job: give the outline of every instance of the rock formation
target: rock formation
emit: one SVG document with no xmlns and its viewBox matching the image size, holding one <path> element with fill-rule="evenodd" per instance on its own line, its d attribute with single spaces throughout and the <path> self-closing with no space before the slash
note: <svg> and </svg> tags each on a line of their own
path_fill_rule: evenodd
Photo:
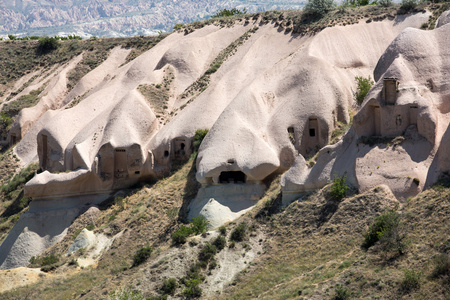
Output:
<svg viewBox="0 0 450 300">
<path fill-rule="evenodd" d="M 153 48 L 127 64 L 122 65 L 128 50 L 114 49 L 109 59 L 82 79 L 69 94 L 66 90 L 64 76 L 80 59 L 79 57 L 59 69 L 60 76 L 50 82 L 62 90 L 51 89 L 41 103 L 21 114 L 11 133 L 22 139 L 14 151 L 26 164 L 37 158 L 43 171 L 26 184 L 25 194 L 33 198 L 34 207 L 45 208 L 47 204 L 68 201 L 77 209 L 88 203 L 98 203 L 116 190 L 128 187 L 140 181 L 159 178 L 169 173 L 174 162 L 188 159 L 193 151 L 192 140 L 197 129 L 206 128 L 210 129 L 198 152 L 196 177 L 202 187 L 190 207 L 189 217 L 204 215 L 214 227 L 236 218 L 254 205 L 264 193 L 267 184 L 276 176 L 285 172 L 281 180 L 284 201 L 295 199 L 300 193 L 324 186 L 335 176 L 346 172 L 349 183 L 363 191 L 383 182 L 401 199 L 414 194 L 435 181 L 440 173 L 450 168 L 450 162 L 443 152 L 449 142 L 446 99 L 448 93 L 445 79 L 448 75 L 447 16 L 439 20 L 439 28 L 429 32 L 415 29 L 428 20 L 429 13 L 419 13 L 414 15 L 400 15 L 392 20 L 326 28 L 316 35 L 293 35 L 279 32 L 272 24 L 260 24 L 259 20 L 243 21 L 232 27 L 205 26 L 190 33 L 173 33 Z M 337 122 L 347 123 L 351 120 L 348 111 L 353 105 L 354 76 L 371 76 L 373 69 L 376 82 L 355 118 L 353 126 L 338 144 L 328 145 Z M 9 249 L 18 248 L 28 237 L 19 225 L 7 244 Z M 24 254 L 20 263 L 10 262 L 3 242 L 0 262 L 9 261 L 1 267 L 22 265 L 31 252 Z M 317 163 L 311 168 L 304 162 L 319 151 Z"/>
<path fill-rule="evenodd" d="M 355 115 L 353 127 L 340 143 L 321 149 L 315 166 L 311 169 L 306 167 L 302 158 L 297 158 L 296 163 L 283 177 L 283 196 L 292 199 L 299 193 L 323 186 L 335 176 L 340 176 L 346 172 L 348 182 L 362 191 L 380 184 L 386 184 L 400 200 L 416 194 L 426 187 L 436 182 L 441 174 L 449 170 L 448 158 L 443 149 L 447 148 L 449 122 L 448 115 L 449 89 L 447 79 L 450 69 L 448 43 L 447 37 L 450 31 L 450 26 L 444 24 L 447 14 L 444 14 L 435 30 L 427 31 L 411 28 L 407 28 L 399 34 L 382 55 L 374 71 L 374 77 L 377 82 L 366 97 L 359 112 Z"/>
</svg>

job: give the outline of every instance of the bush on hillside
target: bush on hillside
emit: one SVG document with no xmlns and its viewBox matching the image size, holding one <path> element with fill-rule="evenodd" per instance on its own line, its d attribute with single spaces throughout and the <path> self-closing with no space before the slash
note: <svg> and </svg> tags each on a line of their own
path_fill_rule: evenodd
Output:
<svg viewBox="0 0 450 300">
<path fill-rule="evenodd" d="M 136 251 L 136 252 L 133 258 L 133 267 L 137 266 L 141 264 L 147 260 L 150 256 L 153 250 L 151 247 L 144 247 Z"/>
<path fill-rule="evenodd" d="M 410 11 L 414 9 L 415 9 L 419 2 L 418 0 L 402 0 L 401 3 L 401 9 L 405 10 L 406 11 Z"/>
<path fill-rule="evenodd" d="M 53 37 L 43 36 L 45 37 L 39 38 L 39 40 L 38 51 L 41 53 L 47 53 L 52 51 L 58 48 L 59 45 L 58 40 L 57 38 Z"/>
<path fill-rule="evenodd" d="M 183 294 L 187 299 L 198 298 L 202 295 L 202 290 L 199 286 L 201 282 L 200 280 L 196 279 L 191 279 L 184 284 L 186 284 L 186 288 L 183 290 Z"/>
<path fill-rule="evenodd" d="M 213 245 L 207 242 L 204 246 L 200 251 L 198 257 L 199 261 L 203 262 L 207 262 L 206 263 L 212 260 L 217 252 L 217 248 Z"/>
<path fill-rule="evenodd" d="M 335 0 L 308 0 L 307 4 L 305 5 L 304 10 L 306 13 L 311 15 L 315 17 L 321 17 L 323 16 L 330 11 L 334 9 L 336 5 L 334 1 Z"/>
<path fill-rule="evenodd" d="M 172 240 L 175 245 L 180 245 L 186 243 L 186 239 L 193 233 L 193 229 L 184 225 L 181 226 L 181 227 L 176 230 L 172 233 Z"/>
<path fill-rule="evenodd" d="M 337 285 L 335 288 L 335 293 L 333 297 L 332 296 L 332 300 L 345 300 L 350 299 L 350 292 L 345 288 L 340 285 Z"/>
<path fill-rule="evenodd" d="M 357 84 L 357 89 L 355 95 L 355 99 L 358 105 L 362 104 L 367 94 L 373 85 L 374 83 L 371 79 L 371 77 L 365 78 L 361 76 L 357 76 L 356 75 L 355 80 Z"/>
<path fill-rule="evenodd" d="M 4 113 L 1 113 L 0 116 L 0 138 L 2 139 L 6 139 L 8 134 L 8 132 L 12 124 L 12 118 L 8 115 Z"/>
<path fill-rule="evenodd" d="M 444 253 L 443 253 L 434 257 L 433 262 L 434 260 L 434 268 L 432 272 L 432 277 L 437 278 L 443 276 L 449 276 L 450 274 L 450 258 L 448 254 Z"/>
<path fill-rule="evenodd" d="M 171 278 L 163 281 L 163 285 L 161 289 L 161 292 L 165 295 L 174 295 L 175 293 L 176 288 L 178 287 L 177 281 L 175 278 Z"/>
<path fill-rule="evenodd" d="M 334 199 L 339 201 L 343 199 L 346 195 L 346 192 L 349 188 L 345 181 L 346 177 L 346 174 L 343 174 L 341 177 L 337 176 L 334 179 L 330 189 L 330 196 Z"/>
<path fill-rule="evenodd" d="M 404 293 L 408 293 L 413 290 L 418 289 L 420 286 L 421 273 L 413 270 L 406 270 L 408 269 L 404 270 L 404 277 L 401 283 L 401 289 Z"/>
<path fill-rule="evenodd" d="M 389 210 L 377 217 L 374 222 L 369 228 L 368 232 L 365 234 L 364 239 L 363 247 L 367 249 L 373 246 L 378 242 L 380 245 L 382 250 L 387 251 L 395 250 L 399 254 L 403 254 L 404 250 L 406 246 L 404 240 L 406 236 L 400 233 L 401 222 L 400 215 L 396 212 L 392 210 Z"/>
<path fill-rule="evenodd" d="M 197 235 L 206 232 L 207 228 L 208 222 L 205 217 L 201 216 L 197 216 L 199 217 L 195 217 L 192 219 L 192 223 L 191 225 L 193 232 Z"/>
<path fill-rule="evenodd" d="M 198 150 L 203 140 L 209 131 L 208 129 L 197 129 L 195 133 L 194 138 L 193 145 L 195 150 Z"/>
<path fill-rule="evenodd" d="M 225 248 L 226 244 L 226 239 L 223 235 L 219 235 L 212 243 L 217 249 L 219 251 L 220 251 Z"/>
<path fill-rule="evenodd" d="M 232 16 L 237 15 L 242 15 L 247 13 L 247 11 L 245 7 L 242 11 L 236 8 L 233 8 L 229 10 L 228 9 L 224 9 L 211 16 L 211 18 L 216 18 Z"/>
<path fill-rule="evenodd" d="M 391 0 L 379 0 L 377 1 L 378 5 L 385 7 L 388 7 L 393 5 L 393 1 Z"/>
<path fill-rule="evenodd" d="M 231 238 L 231 241 L 240 242 L 244 240 L 246 232 L 247 226 L 248 225 L 244 222 L 240 224 L 231 232 L 230 240 Z"/>
</svg>

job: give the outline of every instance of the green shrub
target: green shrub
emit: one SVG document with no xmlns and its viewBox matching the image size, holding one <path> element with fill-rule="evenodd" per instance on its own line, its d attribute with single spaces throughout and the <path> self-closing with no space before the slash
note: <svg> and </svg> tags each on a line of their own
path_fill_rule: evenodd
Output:
<svg viewBox="0 0 450 300">
<path fill-rule="evenodd" d="M 186 243 L 186 239 L 193 233 L 193 229 L 184 225 L 181 226 L 181 227 L 176 230 L 172 234 L 172 239 L 174 244 L 177 245 L 183 244 Z"/>
<path fill-rule="evenodd" d="M 247 224 L 244 222 L 240 224 L 231 232 L 230 240 L 231 238 L 231 241 L 240 242 L 244 240 L 246 233 L 247 228 Z"/>
<path fill-rule="evenodd" d="M 8 132 L 13 122 L 12 123 L 12 119 L 8 114 L 2 113 L 0 115 L 0 138 L 2 139 L 6 139 L 8 134 Z"/>
<path fill-rule="evenodd" d="M 202 262 L 198 262 L 190 267 L 188 271 L 186 276 L 181 279 L 181 282 L 186 285 L 188 281 L 192 279 L 196 279 L 200 281 L 201 282 L 205 280 L 205 278 L 201 273 L 201 269 L 204 268 L 202 269 L 206 268 L 207 264 L 208 263 Z"/>
<path fill-rule="evenodd" d="M 350 188 L 349 187 L 345 182 L 346 176 L 345 172 L 341 177 L 337 176 L 333 179 L 333 183 L 331 186 L 330 191 L 330 195 L 333 199 L 341 201 L 346 195 L 346 191 Z"/>
<path fill-rule="evenodd" d="M 133 267 L 137 266 L 141 264 L 147 260 L 150 257 L 153 250 L 151 247 L 144 247 L 136 251 L 136 252 L 133 258 Z"/>
<path fill-rule="evenodd" d="M 221 235 L 217 237 L 212 243 L 217 249 L 219 251 L 220 251 L 225 248 L 226 244 L 226 238 L 223 236 Z"/>
<path fill-rule="evenodd" d="M 437 277 L 450 275 L 450 258 L 448 254 L 443 253 L 434 257 L 434 268 L 432 272 L 432 277 L 437 278 Z"/>
<path fill-rule="evenodd" d="M 401 283 L 401 290 L 406 293 L 407 293 L 413 290 L 420 288 L 420 283 L 421 273 L 413 270 L 406 270 L 408 269 L 404 270 L 404 277 Z"/>
<path fill-rule="evenodd" d="M 215 246 L 209 243 L 206 243 L 200 251 L 198 257 L 199 261 L 206 262 L 208 262 L 213 259 L 215 255 L 217 252 L 217 250 Z"/>
<path fill-rule="evenodd" d="M 419 0 L 402 0 L 401 3 L 401 9 L 406 10 L 404 11 L 409 11 L 415 9 L 419 2 L 417 1 Z"/>
<path fill-rule="evenodd" d="M 8 194 L 18 189 L 19 186 L 23 185 L 27 182 L 32 178 L 33 178 L 38 167 L 37 164 L 31 164 L 26 168 L 22 169 L 19 173 L 15 175 L 11 181 L 7 184 L 2 186 L 1 191 L 2 193 L 7 194 Z"/>
<path fill-rule="evenodd" d="M 388 7 L 393 5 L 393 1 L 391 0 L 379 0 L 377 1 L 378 5 L 385 7 Z"/>
<path fill-rule="evenodd" d="M 357 76 L 356 75 L 355 80 L 357 84 L 357 89 L 355 95 L 355 99 L 358 105 L 362 104 L 367 94 L 373 85 L 374 83 L 371 79 L 371 77 L 365 78 L 361 76 Z"/>
<path fill-rule="evenodd" d="M 308 0 L 304 8 L 305 13 L 309 14 L 315 17 L 319 17 L 319 18 L 323 16 L 330 11 L 334 9 L 336 5 L 334 1 L 335 0 Z"/>
<path fill-rule="evenodd" d="M 58 262 L 59 260 L 59 258 L 53 254 L 50 255 L 42 258 L 41 265 L 42 266 L 46 266 L 54 264 Z"/>
<path fill-rule="evenodd" d="M 247 11 L 245 7 L 242 11 L 236 8 L 233 8 L 229 10 L 228 9 L 224 9 L 211 16 L 211 18 L 216 18 L 232 16 L 237 15 L 242 15 L 247 13 Z"/>
<path fill-rule="evenodd" d="M 197 216 L 199 217 L 195 217 L 192 219 L 192 223 L 191 225 L 193 232 L 197 235 L 206 232 L 207 228 L 208 222 L 205 217 L 201 216 Z"/>
<path fill-rule="evenodd" d="M 128 287 L 124 289 L 120 289 L 118 292 L 114 291 L 110 293 L 110 299 L 119 300 L 144 300 L 145 298 L 141 291 L 132 289 L 131 285 Z"/>
<path fill-rule="evenodd" d="M 174 31 L 176 31 L 180 30 L 183 26 L 183 24 L 179 23 L 177 24 L 175 24 L 173 28 Z"/>
<path fill-rule="evenodd" d="M 331 298 L 334 300 L 346 300 L 350 298 L 350 292 L 345 288 L 340 285 L 337 285 L 335 288 L 335 293 L 333 297 Z"/>
<path fill-rule="evenodd" d="M 220 67 L 222 63 L 221 61 L 215 63 L 204 73 L 207 74 L 211 74 L 216 72 Z"/>
<path fill-rule="evenodd" d="M 199 286 L 199 284 L 202 282 L 198 279 L 191 279 L 185 283 L 186 287 L 183 291 L 183 294 L 187 299 L 198 298 L 202 295 L 202 290 Z"/>
<path fill-rule="evenodd" d="M 344 1 L 344 4 L 348 5 L 346 6 L 357 7 L 369 5 L 370 1 L 371 0 L 348 0 Z"/>
<path fill-rule="evenodd" d="M 194 136 L 194 140 L 193 143 L 194 149 L 198 150 L 203 140 L 209 131 L 208 129 L 197 129 Z"/>
<path fill-rule="evenodd" d="M 87 230 L 92 231 L 95 229 L 95 225 L 96 224 L 92 223 L 87 226 L 86 227 Z"/>
<path fill-rule="evenodd" d="M 219 229 L 220 234 L 224 236 L 226 235 L 227 230 L 225 226 L 221 226 Z"/>
<path fill-rule="evenodd" d="M 54 50 L 58 48 L 59 44 L 57 39 L 58 38 L 45 36 L 39 39 L 38 51 L 41 53 L 47 53 Z"/>
<path fill-rule="evenodd" d="M 367 249 L 379 242 L 382 250 L 386 251 L 395 250 L 400 254 L 403 254 L 405 246 L 404 240 L 405 236 L 400 234 L 400 215 L 396 212 L 392 210 L 388 210 L 388 211 L 377 217 L 374 222 L 369 228 L 368 232 L 365 234 L 364 239 L 363 247 Z"/>
<path fill-rule="evenodd" d="M 175 278 L 171 278 L 163 281 L 163 285 L 161 289 L 161 292 L 164 294 L 174 295 L 176 289 L 178 285 L 177 286 L 177 281 Z"/>
</svg>

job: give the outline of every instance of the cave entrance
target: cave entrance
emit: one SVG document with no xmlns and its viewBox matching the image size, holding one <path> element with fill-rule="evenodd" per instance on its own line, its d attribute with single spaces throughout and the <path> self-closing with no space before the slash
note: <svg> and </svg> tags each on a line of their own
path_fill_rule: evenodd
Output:
<svg viewBox="0 0 450 300">
<path fill-rule="evenodd" d="M 124 179 L 128 177 L 127 162 L 127 154 L 125 149 L 115 149 L 114 164 L 114 175 L 115 179 Z"/>
<path fill-rule="evenodd" d="M 48 149 L 48 139 L 47 135 L 42 135 L 42 169 L 45 170 L 47 169 L 47 165 Z"/>
<path fill-rule="evenodd" d="M 246 174 L 240 171 L 224 171 L 223 173 L 222 171 L 219 177 L 219 183 L 224 183 L 222 184 L 231 183 L 246 183 Z"/>
<path fill-rule="evenodd" d="M 372 114 L 374 118 L 373 129 L 373 136 L 381 136 L 381 118 L 380 107 L 378 106 L 372 106 Z"/>
<path fill-rule="evenodd" d="M 417 127 L 418 111 L 418 106 L 410 106 L 409 114 L 410 120 L 409 124 L 412 125 L 416 125 Z"/>
<path fill-rule="evenodd" d="M 288 133 L 289 139 L 293 146 L 294 144 L 294 147 L 296 143 L 295 136 L 295 131 L 293 127 L 290 127 L 287 129 Z"/>
<path fill-rule="evenodd" d="M 12 146 L 16 144 L 17 143 L 17 139 L 16 134 L 12 133 L 11 132 L 10 139 L 10 146 Z"/>
<path fill-rule="evenodd" d="M 185 139 L 181 139 L 179 138 L 174 140 L 174 150 L 175 158 L 180 160 L 189 158 L 188 155 L 190 155 L 187 145 L 188 145 L 187 141 Z"/>
</svg>

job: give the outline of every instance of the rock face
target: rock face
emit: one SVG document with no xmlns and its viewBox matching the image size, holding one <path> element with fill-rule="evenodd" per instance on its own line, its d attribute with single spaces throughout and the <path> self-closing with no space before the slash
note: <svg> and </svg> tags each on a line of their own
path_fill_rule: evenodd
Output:
<svg viewBox="0 0 450 300">
<path fill-rule="evenodd" d="M 54 199 L 43 201 L 33 201 L 28 211 L 22 214 L 19 220 L 12 229 L 7 237 L 0 246 L 0 270 L 15 268 L 21 266 L 26 266 L 32 256 L 37 256 L 49 247 L 62 240 L 66 234 L 68 228 L 76 218 L 85 210 L 84 203 L 99 203 L 106 199 L 98 196 L 87 196 L 85 197 L 78 197 Z"/>
<path fill-rule="evenodd" d="M 355 115 L 353 127 L 339 144 L 323 148 L 320 152 L 316 165 L 311 169 L 305 168 L 301 158 L 283 177 L 283 193 L 290 198 L 301 192 L 324 185 L 331 177 L 347 172 L 347 181 L 363 191 L 380 184 L 386 184 L 400 200 L 416 194 L 425 187 L 436 182 L 438 176 L 450 168 L 448 156 L 443 153 L 448 145 L 448 130 L 450 120 L 447 115 L 450 91 L 447 78 L 450 71 L 450 57 L 448 36 L 450 28 L 443 20 L 435 30 L 429 31 L 407 28 L 391 43 L 381 57 L 374 71 L 374 77 L 377 82 L 367 96 L 359 112 Z M 445 20 L 446 14 L 440 19 Z"/>
<path fill-rule="evenodd" d="M 190 23 L 214 14 L 224 8 L 238 7 L 242 8 L 246 7 L 249 11 L 254 12 L 262 10 L 277 9 L 281 10 L 292 9 L 301 9 L 303 1 L 293 0 L 280 2 L 274 1 L 258 1 L 258 3 L 243 1 L 235 2 L 226 0 L 216 1 L 195 1 L 191 0 L 173 1 L 158 1 L 154 0 L 148 1 L 139 0 L 135 1 L 100 0 L 94 1 L 83 0 L 55 1 L 31 0 L 20 1 L 2 0 L 0 4 L 0 34 L 7 34 L 16 33 L 31 35 L 52 35 L 64 33 L 71 34 L 105 36 L 133 36 L 143 34 L 156 34 L 158 30 L 165 30 L 170 32 L 175 23 Z"/>
<path fill-rule="evenodd" d="M 314 37 L 296 37 L 280 34 L 270 24 L 252 29 L 255 24 L 237 25 L 233 28 L 205 27 L 188 35 L 172 34 L 155 47 L 128 64 L 113 71 L 104 65 L 93 71 L 101 74 L 103 79 L 89 89 L 76 86 L 74 90 L 90 91 L 79 104 L 69 109 L 50 110 L 39 118 L 39 114 L 33 115 L 35 124 L 15 150 L 23 158 L 31 158 L 37 149 L 40 165 L 44 171 L 26 184 L 26 194 L 36 199 L 108 192 L 129 186 L 140 180 L 167 174 L 174 159 L 187 159 L 192 151 L 192 138 L 196 129 L 211 128 L 200 149 L 197 164 L 197 179 L 204 186 L 218 186 L 234 190 L 230 195 L 246 194 L 236 184 L 244 183 L 262 186 L 255 189 L 255 199 L 261 196 L 264 180 L 289 169 L 298 154 L 308 158 L 327 144 L 337 121 L 348 123 L 348 109 L 352 102 L 353 79 L 356 74 L 365 75 L 376 66 L 376 58 L 402 28 L 420 24 L 428 14 L 420 14 L 404 19 L 326 29 Z M 245 36 L 246 40 L 210 79 L 209 87 L 196 97 L 186 96 L 185 91 L 196 85 L 196 80 L 206 72 L 217 56 L 227 50 L 228 45 Z M 161 116 L 156 117 L 154 98 L 146 99 L 142 93 L 143 85 L 158 90 L 162 84 L 167 89 L 168 99 L 165 108 L 173 117 L 166 125 L 161 124 Z M 52 97 L 59 103 L 70 104 L 74 95 L 61 98 L 58 94 Z M 363 44 L 372 44 L 364 51 L 353 43 L 358 39 Z M 215 197 L 203 192 L 206 201 Z M 117 59 L 103 64 L 120 63 Z M 46 121 L 36 123 L 36 118 Z"/>
<path fill-rule="evenodd" d="M 169 174 L 173 162 L 188 159 L 194 150 L 192 142 L 196 129 L 210 128 L 198 152 L 196 178 L 203 185 L 190 208 L 190 216 L 205 215 L 215 227 L 235 218 L 253 206 L 264 193 L 266 186 L 276 175 L 286 172 L 282 179 L 283 198 L 288 202 L 303 192 L 324 186 L 333 176 L 347 172 L 347 181 L 362 190 L 384 183 L 401 199 L 418 192 L 437 179 L 440 172 L 450 169 L 450 163 L 443 150 L 449 142 L 447 112 L 448 47 L 446 37 L 450 28 L 446 24 L 430 32 L 415 30 L 428 19 L 430 13 L 420 13 L 391 20 L 328 28 L 313 36 L 299 36 L 281 33 L 272 25 L 253 20 L 236 24 L 232 27 L 205 26 L 190 33 L 173 33 L 146 53 L 123 65 L 127 52 L 122 49 L 113 49 L 109 60 L 85 76 L 69 94 L 62 75 L 55 76 L 55 86 L 62 88 L 60 92 L 49 93 L 44 103 L 23 113 L 14 128 L 23 138 L 14 151 L 26 164 L 37 157 L 43 171 L 25 185 L 25 194 L 41 205 L 52 205 L 60 199 L 81 199 L 78 205 L 83 205 L 83 197 L 93 197 L 100 201 L 112 192 L 139 182 Z M 327 147 L 337 122 L 349 123 L 348 109 L 353 105 L 354 76 L 370 76 L 375 68 L 375 84 L 354 120 L 354 124 L 341 142 Z M 8 242 L 13 248 L 22 245 L 20 234 L 22 229 L 18 227 L 15 242 L 12 237 Z M 319 151 L 317 162 L 312 169 L 304 162 Z M 58 69 L 61 75 L 73 67 L 79 58 Z M 6 263 L 8 267 L 24 264 L 25 258 L 19 262 Z"/>
</svg>

